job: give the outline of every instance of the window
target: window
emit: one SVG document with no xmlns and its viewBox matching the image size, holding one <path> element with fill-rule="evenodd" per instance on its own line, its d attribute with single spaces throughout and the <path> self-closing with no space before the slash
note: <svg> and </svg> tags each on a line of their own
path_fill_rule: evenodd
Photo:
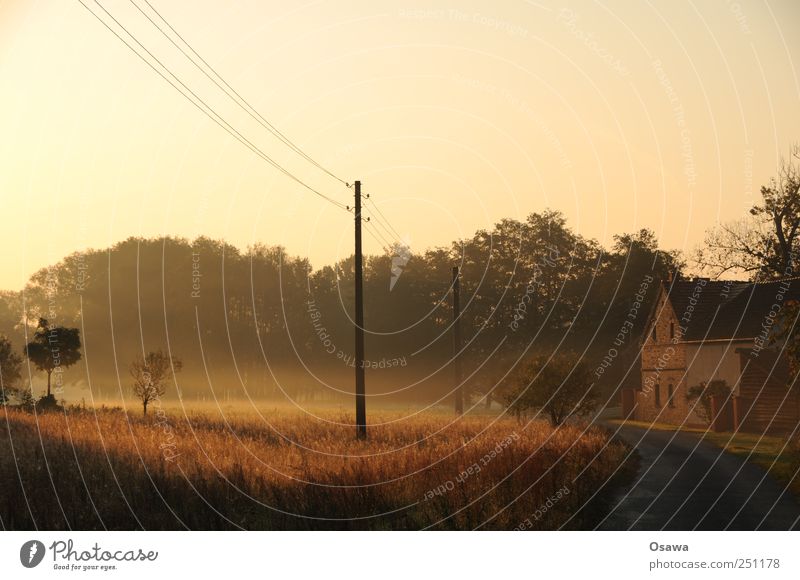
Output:
<svg viewBox="0 0 800 580">
<path fill-rule="evenodd" d="M 674 408 L 674 403 L 673 399 L 674 391 L 674 387 L 671 383 L 668 386 L 668 406 L 672 408 Z"/>
<path fill-rule="evenodd" d="M 675 327 L 674 322 L 670 322 L 670 339 L 674 339 L 675 337 Z"/>
<path fill-rule="evenodd" d="M 657 328 L 655 323 L 654 322 L 651 333 L 652 340 L 653 342 L 657 342 Z"/>
<path fill-rule="evenodd" d="M 661 406 L 660 389 L 660 384 L 656 383 L 654 392 L 655 396 L 655 404 L 656 408 Z"/>
</svg>

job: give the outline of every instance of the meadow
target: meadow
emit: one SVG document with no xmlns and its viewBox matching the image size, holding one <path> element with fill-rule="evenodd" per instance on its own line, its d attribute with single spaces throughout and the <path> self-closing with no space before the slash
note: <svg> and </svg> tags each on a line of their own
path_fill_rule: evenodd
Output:
<svg viewBox="0 0 800 580">
<path fill-rule="evenodd" d="M 628 450 L 620 442 L 610 442 L 603 429 L 574 423 L 555 429 L 543 422 L 525 422 L 487 415 L 455 417 L 446 413 L 386 411 L 370 415 L 369 441 L 355 441 L 350 413 L 334 409 L 306 410 L 279 408 L 224 412 L 214 409 L 157 408 L 146 417 L 120 408 L 79 408 L 36 414 L 5 406 L 0 412 L 6 424 L 0 430 L 0 522 L 4 529 L 260 529 L 264 530 L 381 529 L 588 529 L 597 521 L 628 470 L 622 463 Z"/>
</svg>

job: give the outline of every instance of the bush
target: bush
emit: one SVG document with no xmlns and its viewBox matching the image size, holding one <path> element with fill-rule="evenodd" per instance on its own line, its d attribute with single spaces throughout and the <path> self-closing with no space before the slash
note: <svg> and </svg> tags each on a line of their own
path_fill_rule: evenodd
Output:
<svg viewBox="0 0 800 580">
<path fill-rule="evenodd" d="M 45 412 L 57 410 L 61 410 L 63 408 L 57 401 L 53 394 L 43 395 L 35 404 L 36 410 L 38 412 Z"/>
<path fill-rule="evenodd" d="M 722 379 L 715 379 L 707 383 L 702 381 L 699 385 L 692 386 L 688 389 L 686 397 L 690 404 L 694 404 L 694 409 L 701 418 L 710 423 L 713 415 L 711 404 L 712 397 L 719 397 L 728 398 L 731 394 L 731 390 L 726 381 Z"/>
</svg>

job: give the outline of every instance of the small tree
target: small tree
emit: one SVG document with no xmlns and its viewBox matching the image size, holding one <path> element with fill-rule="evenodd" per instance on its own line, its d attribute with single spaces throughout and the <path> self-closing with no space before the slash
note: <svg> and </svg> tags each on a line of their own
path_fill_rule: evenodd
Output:
<svg viewBox="0 0 800 580">
<path fill-rule="evenodd" d="M 19 404 L 21 408 L 27 411 L 33 411 L 36 404 L 36 401 L 33 394 L 29 388 L 23 388 L 19 390 L 17 395 L 19 400 Z"/>
<path fill-rule="evenodd" d="M 22 361 L 21 357 L 14 352 L 10 340 L 3 335 L 0 335 L 0 405 L 5 405 L 8 401 L 10 393 L 14 392 L 16 384 L 21 376 L 21 369 Z"/>
<path fill-rule="evenodd" d="M 686 397 L 688 402 L 691 404 L 695 402 L 695 411 L 701 418 L 710 423 L 713 417 L 711 398 L 716 397 L 730 397 L 731 390 L 726 381 L 722 379 L 715 379 L 708 382 L 702 382 L 698 385 L 693 386 L 688 389 Z"/>
<path fill-rule="evenodd" d="M 46 319 L 40 318 L 32 341 L 25 346 L 24 353 L 37 369 L 47 373 L 47 398 L 51 399 L 51 376 L 54 371 L 63 369 L 73 365 L 81 359 L 80 349 L 81 345 L 79 329 L 60 326 L 51 327 Z"/>
<path fill-rule="evenodd" d="M 547 414 L 553 426 L 561 424 L 574 414 L 579 416 L 589 414 L 597 408 L 598 399 L 591 380 L 591 373 L 587 365 L 574 353 L 564 353 L 551 356 L 539 355 L 524 364 L 512 388 L 505 396 L 506 403 L 519 415 L 536 408 Z"/>
<path fill-rule="evenodd" d="M 148 352 L 145 356 L 139 355 L 129 367 L 129 371 L 134 381 L 133 390 L 135 396 L 141 400 L 143 407 L 143 414 L 147 415 L 147 407 L 149 403 L 163 396 L 166 391 L 166 380 L 170 373 L 174 374 L 180 371 L 183 363 L 178 359 L 170 356 L 161 350 Z"/>
</svg>

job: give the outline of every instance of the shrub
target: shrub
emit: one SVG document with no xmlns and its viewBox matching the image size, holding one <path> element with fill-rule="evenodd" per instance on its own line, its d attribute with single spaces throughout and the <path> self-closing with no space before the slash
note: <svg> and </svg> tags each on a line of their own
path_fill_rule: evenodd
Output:
<svg viewBox="0 0 800 580">
<path fill-rule="evenodd" d="M 730 397 L 731 390 L 726 381 L 722 379 L 714 379 L 707 383 L 703 382 L 688 389 L 686 397 L 690 404 L 694 404 L 694 411 L 705 421 L 710 422 L 713 416 L 711 404 L 712 397 Z"/>
</svg>

